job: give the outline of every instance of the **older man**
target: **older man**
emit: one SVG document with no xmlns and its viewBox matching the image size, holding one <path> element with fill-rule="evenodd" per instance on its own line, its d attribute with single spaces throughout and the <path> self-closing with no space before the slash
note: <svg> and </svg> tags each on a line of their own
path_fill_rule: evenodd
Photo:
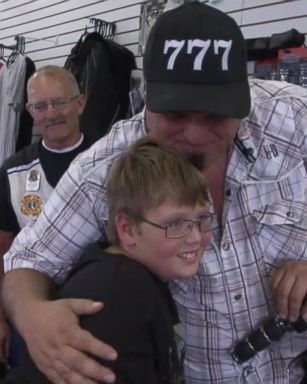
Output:
<svg viewBox="0 0 307 384">
<path fill-rule="evenodd" d="M 12 243 L 15 236 L 27 223 L 33 223 L 41 212 L 53 189 L 74 158 L 88 147 L 86 140 L 79 130 L 79 116 L 84 108 L 85 96 L 81 95 L 75 78 L 67 70 L 54 66 L 48 66 L 40 69 L 30 77 L 27 85 L 28 99 L 27 109 L 32 116 L 38 132 L 41 136 L 40 140 L 22 150 L 6 160 L 0 170 L 0 255 L 3 256 Z M 5 362 L 8 356 L 9 337 L 10 333 L 2 307 L 0 314 L 0 361 Z"/>
</svg>

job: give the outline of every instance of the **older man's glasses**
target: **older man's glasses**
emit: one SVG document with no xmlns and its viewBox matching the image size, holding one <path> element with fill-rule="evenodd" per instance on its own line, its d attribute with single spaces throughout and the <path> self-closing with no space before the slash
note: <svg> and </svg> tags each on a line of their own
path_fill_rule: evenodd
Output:
<svg viewBox="0 0 307 384">
<path fill-rule="evenodd" d="M 76 95 L 69 98 L 58 98 L 52 99 L 49 101 L 39 101 L 35 103 L 28 103 L 27 105 L 30 110 L 34 112 L 39 113 L 46 112 L 48 108 L 49 105 L 51 105 L 53 109 L 60 111 L 64 109 L 75 100 L 77 99 L 79 95 Z"/>
<path fill-rule="evenodd" d="M 196 224 L 201 232 L 208 232 L 211 230 L 211 226 L 213 219 L 214 215 L 211 213 L 207 213 L 203 215 L 197 220 L 189 220 L 179 219 L 165 225 L 160 225 L 156 223 L 150 221 L 144 218 L 138 218 L 142 221 L 155 227 L 165 230 L 166 237 L 170 238 L 174 238 L 183 237 L 189 234 L 192 230 Z"/>
</svg>

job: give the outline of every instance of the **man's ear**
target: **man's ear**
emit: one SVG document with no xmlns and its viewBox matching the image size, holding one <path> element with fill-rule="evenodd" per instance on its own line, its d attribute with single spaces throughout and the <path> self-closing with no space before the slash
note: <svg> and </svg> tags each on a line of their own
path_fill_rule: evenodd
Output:
<svg viewBox="0 0 307 384">
<path fill-rule="evenodd" d="M 29 105 L 29 103 L 26 103 L 26 108 L 28 112 L 31 116 L 33 119 L 33 112 Z"/>
<path fill-rule="evenodd" d="M 76 101 L 78 105 L 78 112 L 80 116 L 84 110 L 86 103 L 86 96 L 84 94 L 80 94 L 77 99 Z"/>
<path fill-rule="evenodd" d="M 122 245 L 131 246 L 135 245 L 137 230 L 136 226 L 133 220 L 126 213 L 120 212 L 115 217 L 115 225 L 117 230 L 118 236 Z"/>
</svg>

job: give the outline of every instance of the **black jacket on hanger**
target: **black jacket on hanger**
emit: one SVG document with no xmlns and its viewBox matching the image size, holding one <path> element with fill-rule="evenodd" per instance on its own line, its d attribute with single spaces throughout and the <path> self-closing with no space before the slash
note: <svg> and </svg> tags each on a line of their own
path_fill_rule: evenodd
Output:
<svg viewBox="0 0 307 384">
<path fill-rule="evenodd" d="M 112 41 L 104 39 L 97 31 L 86 35 L 84 39 L 81 37 L 76 45 L 72 50 L 65 63 L 65 68 L 71 71 L 77 79 L 81 92 L 85 94 L 87 98 L 86 106 L 80 120 L 81 131 L 85 132 L 91 143 L 93 143 L 107 133 L 114 122 L 127 117 L 127 113 L 129 104 L 129 97 L 131 72 L 135 67 L 135 61 L 133 53 L 126 48 Z"/>
</svg>

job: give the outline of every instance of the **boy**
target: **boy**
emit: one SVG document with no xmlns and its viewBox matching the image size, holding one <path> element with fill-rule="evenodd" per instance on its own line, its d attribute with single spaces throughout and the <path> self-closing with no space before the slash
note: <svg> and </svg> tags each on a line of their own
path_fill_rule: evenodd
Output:
<svg viewBox="0 0 307 384">
<path fill-rule="evenodd" d="M 111 244 L 105 251 L 97 246 L 91 249 L 83 263 L 72 274 L 68 280 L 57 292 L 57 298 L 88 298 L 104 302 L 105 309 L 95 315 L 81 318 L 81 325 L 97 337 L 114 346 L 119 354 L 118 360 L 110 365 L 117 378 L 116 383 L 177 384 L 184 382 L 182 366 L 175 340 L 173 327 L 178 321 L 175 305 L 168 290 L 166 280 L 174 278 L 188 278 L 196 274 L 201 256 L 209 243 L 212 214 L 208 212 L 209 202 L 207 187 L 201 174 L 188 160 L 163 147 L 154 140 L 148 137 L 135 142 L 130 149 L 123 153 L 114 164 L 106 185 L 109 205 L 108 238 Z M 48 382 L 30 362 L 24 362 L 23 366 L 9 377 L 5 383 L 43 383 Z M 54 377 L 53 383 L 63 382 L 64 377 Z M 74 372 L 68 371 L 67 376 L 72 381 Z"/>
</svg>

